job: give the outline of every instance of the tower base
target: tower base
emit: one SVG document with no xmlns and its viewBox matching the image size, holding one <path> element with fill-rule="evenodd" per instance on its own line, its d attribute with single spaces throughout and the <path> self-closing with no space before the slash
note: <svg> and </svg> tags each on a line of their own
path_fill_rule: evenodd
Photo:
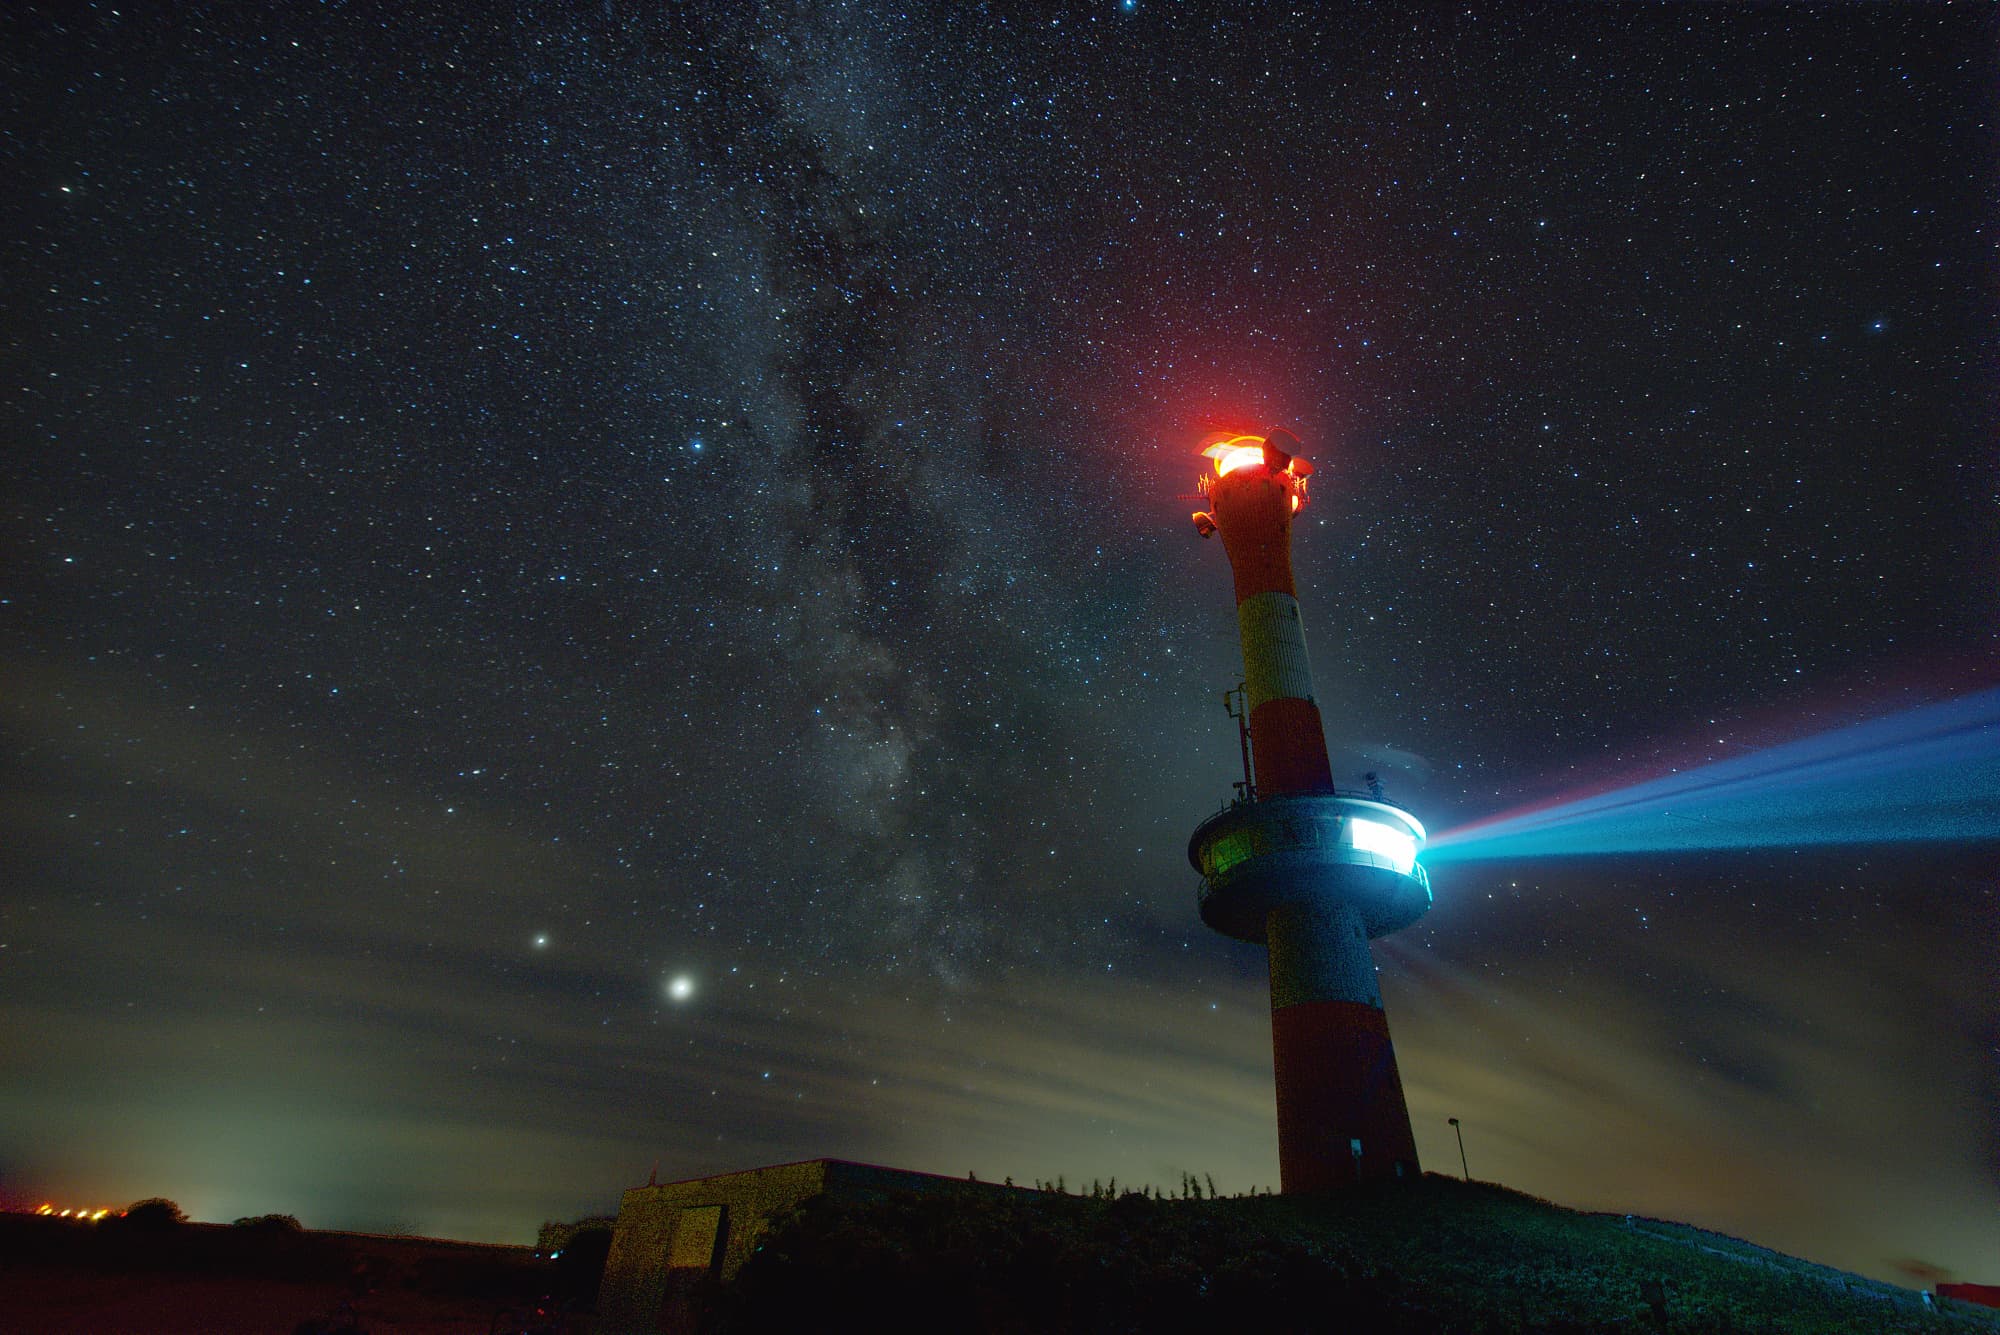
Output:
<svg viewBox="0 0 2000 1335">
<path fill-rule="evenodd" d="M 1285 1194 L 1322 1191 L 1369 1181 L 1419 1177 L 1417 1152 L 1384 1011 L 1359 1001 L 1305 1001 L 1272 1011 L 1281 1187 Z"/>
</svg>

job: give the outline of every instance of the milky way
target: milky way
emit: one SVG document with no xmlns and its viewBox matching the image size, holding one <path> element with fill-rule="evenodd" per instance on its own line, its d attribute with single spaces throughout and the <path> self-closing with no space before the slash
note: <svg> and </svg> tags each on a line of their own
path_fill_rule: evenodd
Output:
<svg viewBox="0 0 2000 1335">
<path fill-rule="evenodd" d="M 1707 763 L 1990 685 L 1994 666 L 1994 19 L 1942 9 L 1353 10 L 1141 4 L 1036 8 L 522 5 L 504 22 L 422 7 L 12 8 L 0 25 L 3 406 L 0 1197 L 110 1204 L 166 1193 L 203 1218 L 286 1210 L 312 1222 L 522 1239 L 539 1218 L 606 1208 L 632 1183 L 828 1153 L 995 1178 L 1276 1179 L 1262 956 L 1200 928 L 1184 839 L 1230 792 L 1237 742 L 1219 701 L 1240 675 L 1226 564 L 1187 522 L 1203 432 L 1287 425 L 1319 468 L 1297 568 L 1339 778 L 1374 771 L 1435 830 L 1682 761 Z M 1425 1162 L 1455 1162 L 1446 1116 L 1461 1117 L 1474 1173 L 1573 1204 L 1675 1216 L 1892 1278 L 1992 1269 L 1996 1079 L 1991 847 L 1873 845 L 1439 866 L 1435 912 L 1377 952 Z"/>
</svg>

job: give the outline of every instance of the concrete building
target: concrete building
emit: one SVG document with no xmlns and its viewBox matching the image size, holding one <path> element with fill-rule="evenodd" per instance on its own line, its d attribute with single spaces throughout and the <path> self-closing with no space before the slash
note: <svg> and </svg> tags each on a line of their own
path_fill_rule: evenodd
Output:
<svg viewBox="0 0 2000 1335">
<path fill-rule="evenodd" d="M 1194 831 L 1188 854 L 1200 876 L 1199 911 L 1210 927 L 1234 938 L 1268 945 L 1281 1181 L 1286 1193 L 1321 1190 L 1359 1181 L 1418 1176 L 1417 1150 L 1367 942 L 1415 922 L 1432 903 L 1427 875 L 1416 859 L 1426 833 L 1416 817 L 1371 792 L 1342 792 L 1333 783 L 1293 575 L 1290 544 L 1293 517 L 1307 504 L 1311 465 L 1295 453 L 1299 443 L 1286 432 L 1219 438 L 1204 451 L 1215 470 L 1200 481 L 1209 509 L 1192 516 L 1202 538 L 1220 533 L 1232 570 L 1244 669 L 1242 724 L 1245 772 L 1237 799 Z"/>
<path fill-rule="evenodd" d="M 933 1194 L 1016 1193 L 1024 1189 L 832 1159 L 819 1159 L 630 1189 L 623 1194 L 599 1291 L 597 1335 L 657 1335 L 691 1328 L 690 1298 L 703 1278 L 729 1280 L 748 1259 L 775 1218 L 818 1196 L 868 1200 L 902 1193 Z"/>
</svg>

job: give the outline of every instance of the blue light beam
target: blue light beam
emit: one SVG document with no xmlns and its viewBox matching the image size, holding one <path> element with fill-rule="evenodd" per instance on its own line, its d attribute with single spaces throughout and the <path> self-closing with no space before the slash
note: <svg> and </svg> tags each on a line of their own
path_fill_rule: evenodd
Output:
<svg viewBox="0 0 2000 1335">
<path fill-rule="evenodd" d="M 1735 758 L 1601 792 L 1577 795 L 1470 823 L 1434 837 L 1422 858 L 1429 865 L 1492 859 L 1849 844 L 2000 840 L 2000 686 L 1786 743 Z"/>
</svg>

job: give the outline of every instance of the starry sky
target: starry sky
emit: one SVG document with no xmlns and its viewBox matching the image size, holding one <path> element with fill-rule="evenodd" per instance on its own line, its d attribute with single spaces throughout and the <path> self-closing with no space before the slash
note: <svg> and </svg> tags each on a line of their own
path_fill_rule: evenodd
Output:
<svg viewBox="0 0 2000 1335">
<path fill-rule="evenodd" d="M 985 1178 L 1276 1183 L 1263 956 L 1201 927 L 1184 840 L 1239 775 L 1221 693 L 1241 676 L 1226 562 L 1187 522 L 1205 432 L 1287 425 L 1320 470 L 1295 545 L 1320 700 L 1340 781 L 1373 771 L 1433 828 L 1955 696 L 1996 679 L 1996 18 L 1978 7 L 1543 7 L 632 5 L 8 5 L 0 28 L 0 828 L 0 1202 L 112 1205 L 164 1193 L 205 1219 L 289 1210 L 309 1223 L 525 1241 L 539 1220 L 608 1209 L 631 1184 L 827 1154 Z M 1907 844 L 1441 865 L 1431 915 L 1375 948 L 1425 1166 L 1457 1169 L 1456 1115 L 1472 1173 L 1572 1205 L 1676 1217 L 1892 1280 L 2000 1279 L 2000 1062 L 1992 847 Z"/>
</svg>

